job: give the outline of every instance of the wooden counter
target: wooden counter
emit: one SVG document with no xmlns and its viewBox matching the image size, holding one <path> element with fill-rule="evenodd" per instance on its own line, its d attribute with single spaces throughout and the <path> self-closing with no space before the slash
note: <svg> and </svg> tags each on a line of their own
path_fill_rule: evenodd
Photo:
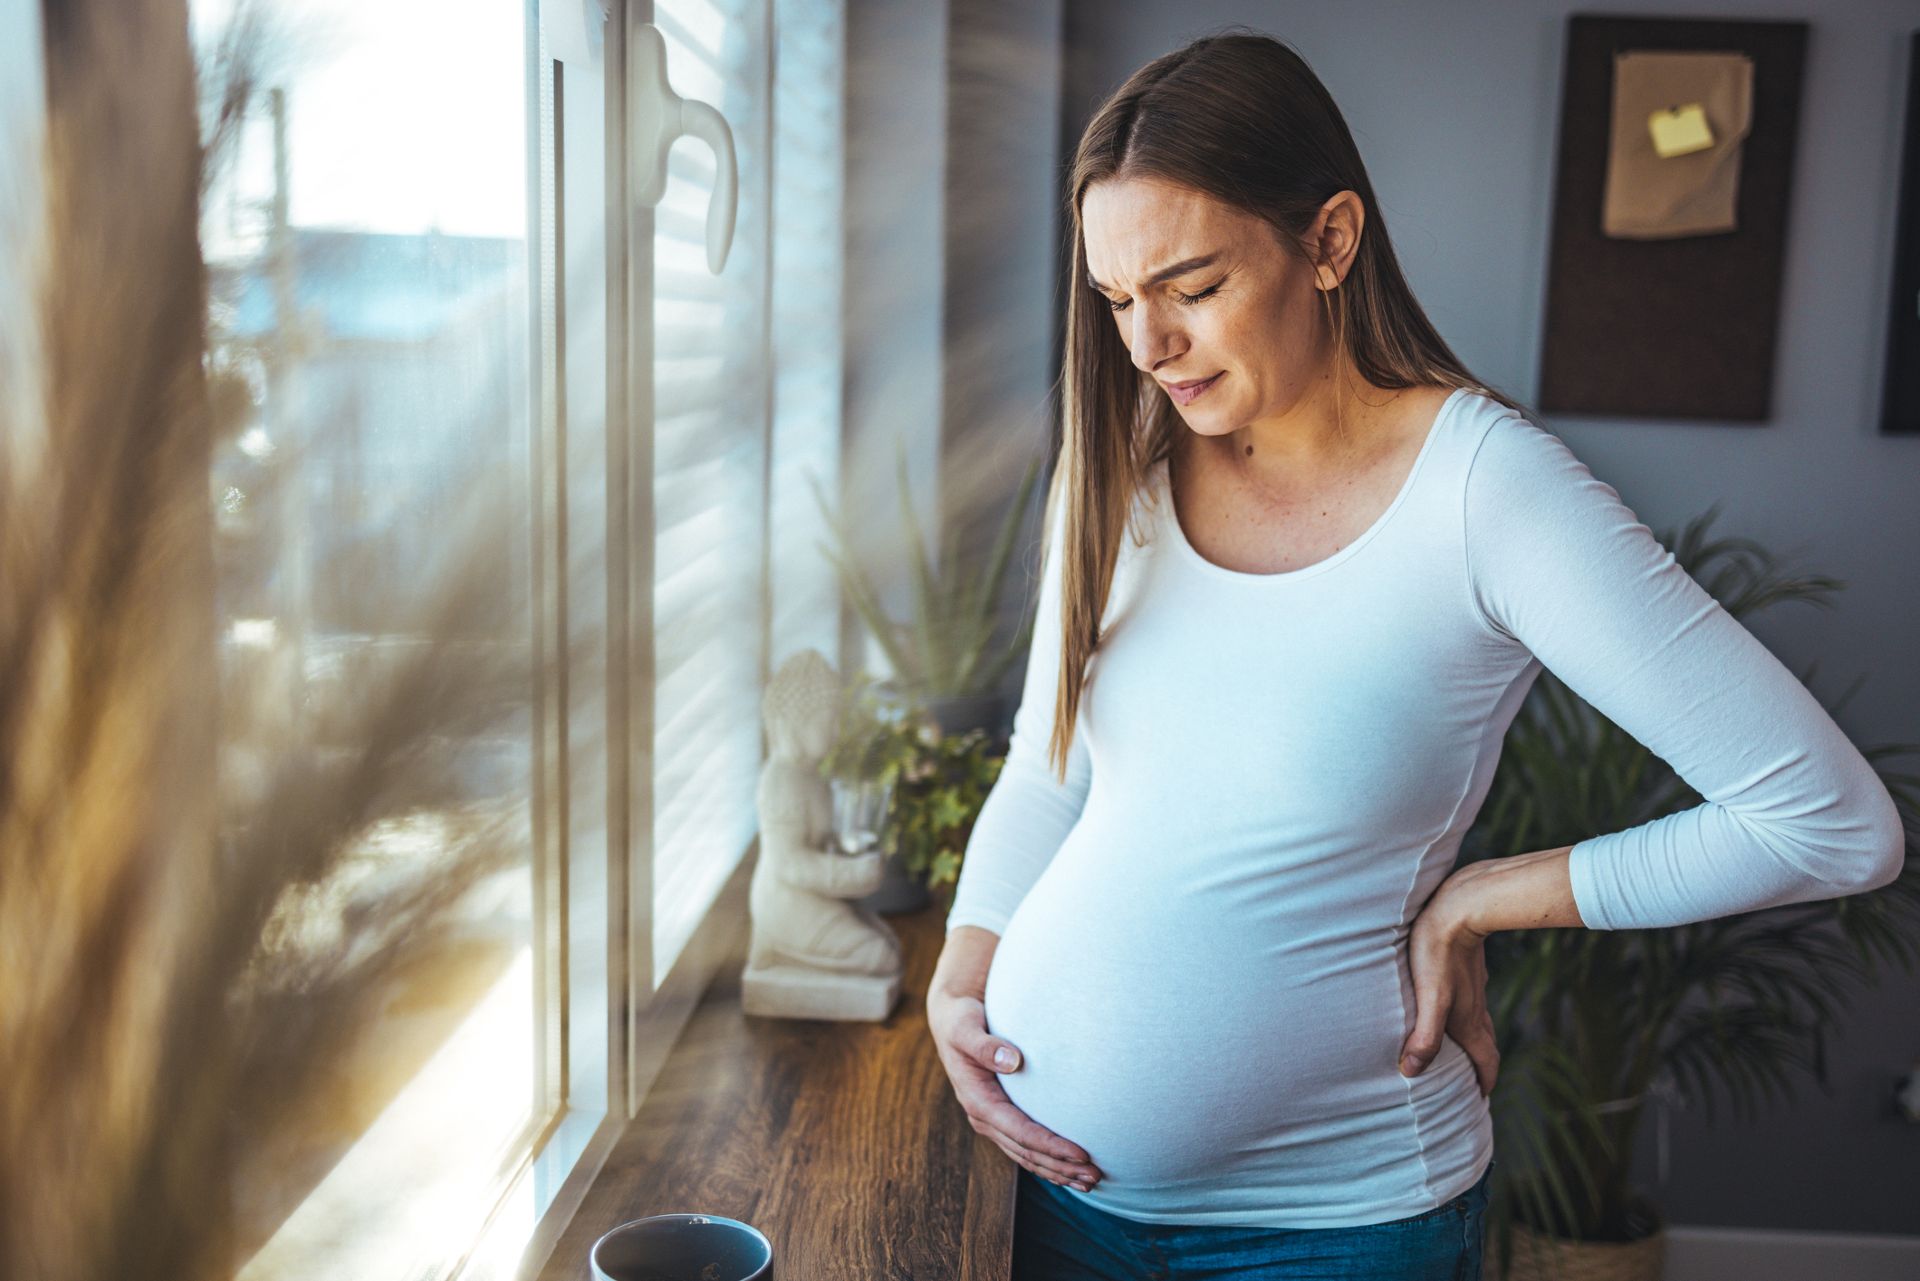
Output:
<svg viewBox="0 0 1920 1281">
<path fill-rule="evenodd" d="M 943 938 L 949 893 L 936 893 L 928 909 L 886 918 L 901 938 L 906 957 L 901 998 L 884 1024 L 747 1018 L 737 995 L 745 953 L 728 959 L 685 1029 L 637 1117 L 618 1142 L 541 1272 L 542 1281 L 576 1281 L 589 1276 L 588 1253 L 597 1237 L 620 1222 L 657 1213 L 702 1212 L 740 1219 L 764 1231 L 774 1246 L 777 1281 L 1005 1281 L 1009 1274 L 1017 1167 L 989 1139 L 975 1133 L 954 1096 L 926 1026 L 924 997 Z"/>
</svg>

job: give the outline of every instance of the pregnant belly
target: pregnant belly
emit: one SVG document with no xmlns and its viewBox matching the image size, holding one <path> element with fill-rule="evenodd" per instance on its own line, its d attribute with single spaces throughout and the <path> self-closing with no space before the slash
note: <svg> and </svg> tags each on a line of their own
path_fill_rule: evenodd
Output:
<svg viewBox="0 0 1920 1281">
<path fill-rule="evenodd" d="M 999 1077 L 1010 1100 L 1035 1121 L 1087 1149 L 1113 1189 L 1165 1186 L 1222 1173 L 1240 1162 L 1273 1160 L 1277 1149 L 1296 1148 L 1303 1167 L 1340 1165 L 1340 1144 L 1375 1130 L 1408 1099 L 1394 1062 L 1407 1032 L 1391 930 L 1329 935 L 1324 908 L 1313 922 L 1224 911 L 1200 896 L 1107 893 L 1049 875 L 1033 888 L 997 946 L 983 998 L 989 1030 L 1022 1050 L 1021 1070 Z"/>
</svg>

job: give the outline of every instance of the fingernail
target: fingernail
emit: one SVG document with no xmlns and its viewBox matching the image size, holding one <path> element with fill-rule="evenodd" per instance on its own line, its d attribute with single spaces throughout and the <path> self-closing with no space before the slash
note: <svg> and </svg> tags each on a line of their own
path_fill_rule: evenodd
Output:
<svg viewBox="0 0 1920 1281">
<path fill-rule="evenodd" d="M 1420 1064 L 1414 1056 L 1408 1055 L 1401 1060 L 1400 1069 L 1402 1075 L 1409 1077 L 1417 1074 L 1420 1069 Z"/>
<path fill-rule="evenodd" d="M 1007 1047 L 1001 1046 L 995 1051 L 994 1060 L 996 1066 L 1005 1069 L 1011 1069 L 1015 1062 L 1015 1056 Z"/>
</svg>

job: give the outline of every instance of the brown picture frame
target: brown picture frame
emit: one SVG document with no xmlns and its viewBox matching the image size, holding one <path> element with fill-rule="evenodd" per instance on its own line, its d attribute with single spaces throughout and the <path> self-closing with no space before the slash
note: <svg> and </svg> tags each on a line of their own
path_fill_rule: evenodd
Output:
<svg viewBox="0 0 1920 1281">
<path fill-rule="evenodd" d="M 1920 29 L 1910 35 L 1901 168 L 1880 429 L 1883 434 L 1920 435 Z"/>
<path fill-rule="evenodd" d="M 1808 25 L 1798 21 L 1696 21 L 1574 14 L 1568 22 L 1538 401 L 1542 412 L 1757 423 L 1769 420 L 1782 276 Z M 1735 231 L 1665 240 L 1620 239 L 1601 233 L 1610 128 L 1614 54 L 1634 50 L 1744 52 L 1754 63 L 1752 124 L 1741 155 Z"/>
</svg>

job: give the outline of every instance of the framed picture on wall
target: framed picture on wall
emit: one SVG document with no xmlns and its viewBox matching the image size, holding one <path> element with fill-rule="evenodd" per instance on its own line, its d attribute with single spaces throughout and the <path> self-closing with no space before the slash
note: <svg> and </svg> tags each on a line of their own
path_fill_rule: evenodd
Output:
<svg viewBox="0 0 1920 1281">
<path fill-rule="evenodd" d="M 1769 417 L 1782 276 L 1807 31 L 1807 23 L 1673 20 L 1577 14 L 1568 18 L 1539 398 L 1542 411 L 1764 423 Z"/>
<path fill-rule="evenodd" d="M 1880 431 L 1887 434 L 1920 434 L 1920 29 L 1910 36 L 1906 90 L 1906 102 L 1893 265 L 1893 274 Z"/>
</svg>

